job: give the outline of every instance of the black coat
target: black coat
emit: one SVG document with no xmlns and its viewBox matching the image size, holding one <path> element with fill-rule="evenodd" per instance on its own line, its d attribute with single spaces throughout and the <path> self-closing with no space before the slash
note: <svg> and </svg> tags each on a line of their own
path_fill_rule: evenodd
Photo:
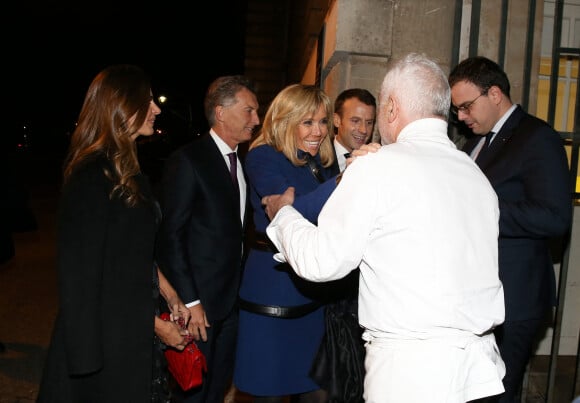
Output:
<svg viewBox="0 0 580 403">
<path fill-rule="evenodd" d="M 153 291 L 154 240 L 157 226 L 156 205 L 146 201 L 134 208 L 129 208 L 118 199 L 109 200 L 112 183 L 103 174 L 104 158 L 86 164 L 73 175 L 63 189 L 58 220 L 58 277 L 60 308 L 56 321 L 37 402 L 71 402 L 142 403 L 151 401 L 152 354 L 153 348 L 155 303 Z M 146 195 L 151 194 L 146 178 L 138 176 L 139 183 Z"/>
<path fill-rule="evenodd" d="M 493 139 L 486 154 L 477 162 L 498 195 L 500 212 L 499 231 L 499 275 L 504 287 L 506 310 L 506 321 L 540 319 L 555 303 L 556 288 L 555 277 L 549 243 L 550 239 L 564 235 L 571 224 L 572 205 L 570 179 L 566 154 L 560 136 L 543 121 L 524 112 L 522 108 L 518 106 Z M 464 144 L 463 150 L 469 154 L 480 140 L 479 135 Z"/>
</svg>

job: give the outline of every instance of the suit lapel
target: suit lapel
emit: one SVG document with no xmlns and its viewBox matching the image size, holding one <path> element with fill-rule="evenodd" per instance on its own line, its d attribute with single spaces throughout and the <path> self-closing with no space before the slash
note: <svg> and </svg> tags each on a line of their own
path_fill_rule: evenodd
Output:
<svg viewBox="0 0 580 403">
<path fill-rule="evenodd" d="M 232 181 L 231 180 L 229 169 L 222 154 L 217 145 L 208 132 L 204 135 L 205 137 L 199 139 L 199 146 L 201 152 L 197 155 L 204 161 L 205 169 L 209 172 L 214 172 L 217 176 L 217 183 L 220 183 L 219 188 L 223 189 L 223 197 L 230 201 L 233 210 L 238 211 L 238 218 L 239 216 L 239 207 L 235 202 L 237 199 Z M 248 195 L 247 186 L 246 184 L 246 195 Z M 222 179 L 218 177 L 222 175 Z"/>
<path fill-rule="evenodd" d="M 338 163 L 338 158 L 336 148 L 334 148 L 334 152 L 335 156 L 334 160 L 331 166 L 330 165 L 331 173 L 332 173 L 336 172 L 337 174 L 340 170 Z"/>
<path fill-rule="evenodd" d="M 481 137 L 477 135 L 473 135 L 472 137 L 468 139 L 462 148 L 463 151 L 469 155 L 471 155 L 472 152 L 481 139 Z"/>
<path fill-rule="evenodd" d="M 504 124 L 491 143 L 490 143 L 488 151 L 477 162 L 481 169 L 483 170 L 492 164 L 497 157 L 502 154 L 502 151 L 505 145 L 513 135 L 521 120 L 525 116 L 525 112 L 518 106 Z"/>
</svg>

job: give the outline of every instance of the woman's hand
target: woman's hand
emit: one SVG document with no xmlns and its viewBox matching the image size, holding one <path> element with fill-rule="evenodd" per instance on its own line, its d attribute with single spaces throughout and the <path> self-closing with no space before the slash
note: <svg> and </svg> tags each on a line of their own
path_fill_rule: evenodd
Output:
<svg viewBox="0 0 580 403">
<path fill-rule="evenodd" d="M 279 210 L 283 207 L 287 205 L 292 205 L 294 201 L 295 195 L 295 187 L 288 187 L 284 193 L 282 194 L 269 195 L 265 196 L 261 199 L 261 203 L 270 220 L 272 220 Z"/>
<path fill-rule="evenodd" d="M 155 319 L 155 333 L 164 344 L 182 351 L 191 340 L 191 337 L 186 328 L 182 328 L 179 324 L 173 321 L 166 321 L 156 316 Z"/>
<path fill-rule="evenodd" d="M 170 316 L 172 321 L 176 322 L 183 327 L 187 328 L 189 322 L 191 317 L 191 314 L 189 310 L 182 301 L 177 298 L 173 299 L 175 300 L 168 301 L 168 307 L 170 311 Z"/>
</svg>

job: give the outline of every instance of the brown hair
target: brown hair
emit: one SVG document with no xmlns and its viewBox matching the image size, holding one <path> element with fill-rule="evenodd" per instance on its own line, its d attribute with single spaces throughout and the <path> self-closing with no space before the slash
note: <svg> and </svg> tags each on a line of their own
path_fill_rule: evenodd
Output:
<svg viewBox="0 0 580 403">
<path fill-rule="evenodd" d="M 125 200 L 127 205 L 134 206 L 140 197 L 140 192 L 134 176 L 140 172 L 135 141 L 131 138 L 140 128 L 146 119 L 152 97 L 149 77 L 141 68 L 131 65 L 115 65 L 104 69 L 94 78 L 87 91 L 79 116 L 76 128 L 72 135 L 64 170 L 64 181 L 66 182 L 78 167 L 92 157 L 102 154 L 110 161 L 112 169 L 105 168 L 105 174 L 113 183 L 113 188 L 109 197 L 117 196 Z"/>
</svg>

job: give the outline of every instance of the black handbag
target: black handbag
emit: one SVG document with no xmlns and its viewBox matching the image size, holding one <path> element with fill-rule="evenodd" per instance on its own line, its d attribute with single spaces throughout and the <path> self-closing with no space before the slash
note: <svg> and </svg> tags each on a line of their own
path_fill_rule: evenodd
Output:
<svg viewBox="0 0 580 403">
<path fill-rule="evenodd" d="M 362 403 L 365 371 L 364 366 L 365 349 L 362 337 L 362 329 L 358 323 L 357 298 L 346 298 L 328 304 L 325 308 L 325 333 L 309 374 L 320 386 L 328 392 L 328 402 L 353 403 Z"/>
</svg>

